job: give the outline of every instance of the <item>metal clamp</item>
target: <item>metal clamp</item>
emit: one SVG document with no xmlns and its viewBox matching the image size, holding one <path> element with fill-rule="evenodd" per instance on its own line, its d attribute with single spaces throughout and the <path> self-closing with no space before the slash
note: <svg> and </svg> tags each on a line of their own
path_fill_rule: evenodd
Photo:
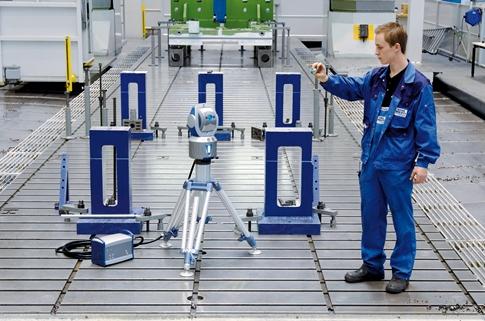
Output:
<svg viewBox="0 0 485 321">
<path fill-rule="evenodd" d="M 244 139 L 245 137 L 245 128 L 241 128 L 237 127 L 236 126 L 234 122 L 233 123 L 232 121 L 231 126 L 219 126 L 218 129 L 226 130 L 231 131 L 231 138 L 234 139 L 234 132 L 236 131 L 240 132 L 240 139 Z"/>
<path fill-rule="evenodd" d="M 190 134 L 189 133 L 187 125 L 179 125 L 177 126 L 178 132 L 178 136 L 181 137 L 182 137 L 182 132 L 183 130 L 187 130 L 187 132 L 188 138 Z"/>
<path fill-rule="evenodd" d="M 336 216 L 338 215 L 338 211 L 330 208 L 326 207 L 325 203 L 321 202 L 319 202 L 317 207 L 313 210 L 319 217 L 319 218 L 321 222 L 321 217 L 322 215 L 326 215 L 331 217 L 330 223 L 330 227 L 332 227 L 332 228 L 336 226 Z"/>
<path fill-rule="evenodd" d="M 154 122 L 156 123 L 152 126 L 150 128 L 155 131 L 155 137 L 158 138 L 159 136 L 159 129 L 162 133 L 161 138 L 164 139 L 166 138 L 166 134 L 167 128 L 163 128 L 159 126 L 159 122 Z"/>
</svg>

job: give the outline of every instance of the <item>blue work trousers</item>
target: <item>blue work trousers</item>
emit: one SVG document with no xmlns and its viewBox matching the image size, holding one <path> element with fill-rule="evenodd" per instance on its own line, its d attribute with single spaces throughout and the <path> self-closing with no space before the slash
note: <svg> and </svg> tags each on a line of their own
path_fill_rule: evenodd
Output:
<svg viewBox="0 0 485 321">
<path fill-rule="evenodd" d="M 367 163 L 362 169 L 360 175 L 361 206 L 362 232 L 361 253 L 363 261 L 371 270 L 377 273 L 383 273 L 386 256 L 384 249 L 386 237 L 388 206 L 391 212 L 397 240 L 390 261 L 393 275 L 401 279 L 410 279 L 416 254 L 416 239 L 411 196 L 413 187 L 412 181 L 410 180 L 411 170 L 388 170 L 376 169 L 371 163 Z"/>
</svg>

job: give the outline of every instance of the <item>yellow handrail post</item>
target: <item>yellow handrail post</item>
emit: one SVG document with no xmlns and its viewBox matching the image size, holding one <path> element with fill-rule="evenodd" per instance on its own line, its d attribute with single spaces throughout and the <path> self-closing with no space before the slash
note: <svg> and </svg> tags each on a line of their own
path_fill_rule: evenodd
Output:
<svg viewBox="0 0 485 321">
<path fill-rule="evenodd" d="M 72 67 L 71 46 L 71 38 L 68 36 L 66 36 L 65 39 L 66 62 L 66 91 L 68 92 L 72 92 L 73 87 L 73 83 L 77 81 L 77 77 L 76 76 L 73 72 Z"/>
<path fill-rule="evenodd" d="M 65 120 L 66 134 L 64 139 L 69 140 L 75 138 L 72 134 L 71 121 L 71 112 L 69 102 L 69 96 L 73 89 L 73 83 L 77 81 L 77 77 L 73 74 L 71 59 L 71 39 L 68 35 L 65 38 L 66 68 L 66 89 L 65 93 L 66 97 Z"/>
<path fill-rule="evenodd" d="M 143 1 L 141 5 L 142 21 L 142 34 L 145 39 L 148 37 L 148 33 L 146 29 L 146 7 L 144 2 Z"/>
</svg>

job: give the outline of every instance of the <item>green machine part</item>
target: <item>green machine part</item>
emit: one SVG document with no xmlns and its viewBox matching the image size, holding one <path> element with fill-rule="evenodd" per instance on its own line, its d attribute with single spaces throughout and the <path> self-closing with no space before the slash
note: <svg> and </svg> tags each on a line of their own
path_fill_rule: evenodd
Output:
<svg viewBox="0 0 485 321">
<path fill-rule="evenodd" d="M 255 22 L 262 23 L 273 20 L 274 10 L 274 0 L 226 0 L 226 20 L 225 27 L 232 29 L 243 29 L 249 27 L 250 22 Z M 177 22 L 185 22 L 189 20 L 195 20 L 200 22 L 200 26 L 204 28 L 216 28 L 218 24 L 213 21 L 214 15 L 214 0 L 171 0 L 171 19 Z"/>
<path fill-rule="evenodd" d="M 225 25 L 228 28 L 249 28 L 249 21 L 256 21 L 257 19 L 256 14 L 257 16 L 256 5 L 258 0 L 231 0 L 226 2 L 226 15 L 227 17 Z"/>
<path fill-rule="evenodd" d="M 227 8 L 226 12 L 227 19 L 225 25 L 228 28 L 236 28 L 241 29 L 249 27 L 250 22 L 265 22 L 273 20 L 274 4 L 274 0 L 227 0 Z"/>
<path fill-rule="evenodd" d="M 213 8 L 214 4 L 213 0 L 171 0 L 171 17 L 173 21 L 180 22 L 185 22 L 189 20 L 195 20 L 200 22 L 200 27 L 209 28 L 214 28 L 218 26 L 213 20 L 214 12 Z"/>
<path fill-rule="evenodd" d="M 214 22 L 214 0 L 188 0 L 188 20 L 192 20 L 199 21 L 200 27 L 207 28 L 215 28 L 218 24 Z"/>
<path fill-rule="evenodd" d="M 171 19 L 178 22 L 186 21 L 187 19 L 187 4 L 188 0 L 171 0 Z"/>
<path fill-rule="evenodd" d="M 274 19 L 274 1 L 272 0 L 259 0 L 260 6 L 260 10 L 261 14 L 260 19 L 261 22 L 273 21 Z"/>
</svg>

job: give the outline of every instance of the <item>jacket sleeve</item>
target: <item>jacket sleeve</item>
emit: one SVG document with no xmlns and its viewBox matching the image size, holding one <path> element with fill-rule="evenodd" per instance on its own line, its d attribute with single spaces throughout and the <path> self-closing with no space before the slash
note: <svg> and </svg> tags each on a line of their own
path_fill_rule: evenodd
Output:
<svg viewBox="0 0 485 321">
<path fill-rule="evenodd" d="M 419 96 L 415 120 L 414 121 L 416 149 L 418 153 L 416 162 L 416 166 L 424 168 L 428 168 L 428 164 L 434 164 L 440 156 L 440 147 L 438 143 L 437 134 L 436 119 L 435 106 L 433 98 L 432 87 L 428 84 L 423 90 Z"/>
<path fill-rule="evenodd" d="M 369 84 L 370 80 L 371 72 L 369 72 L 361 77 L 349 77 L 338 75 L 330 75 L 328 79 L 325 83 L 321 83 L 322 87 L 329 92 L 341 98 L 352 101 L 358 100 L 362 100 L 365 98 L 365 94 L 369 94 Z"/>
</svg>

